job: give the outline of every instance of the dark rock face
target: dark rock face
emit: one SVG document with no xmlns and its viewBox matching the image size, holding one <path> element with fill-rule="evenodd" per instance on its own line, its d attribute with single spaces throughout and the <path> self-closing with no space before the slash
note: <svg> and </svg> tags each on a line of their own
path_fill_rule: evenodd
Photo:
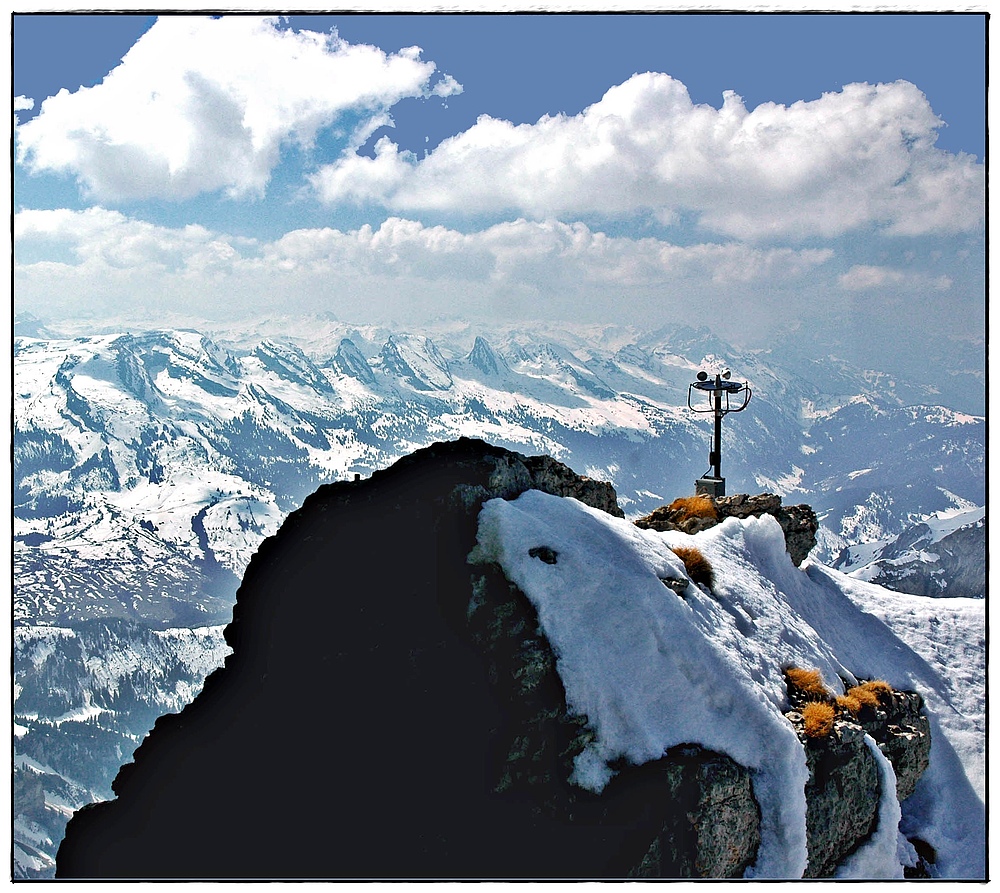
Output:
<svg viewBox="0 0 1000 893">
<path fill-rule="evenodd" d="M 666 794 L 672 808 L 638 867 L 629 876 L 639 878 L 739 878 L 754 861 L 760 842 L 760 811 L 753 794 L 750 773 L 727 756 L 694 745 L 672 748 L 665 759 L 655 764 L 666 782 Z"/>
<path fill-rule="evenodd" d="M 585 716 L 570 714 L 553 652 L 530 601 L 493 566 L 470 566 L 481 502 L 494 497 L 514 498 L 529 487 L 576 499 L 621 516 L 611 485 L 583 479 L 548 457 L 527 458 L 477 441 L 463 440 L 419 451 L 367 480 L 323 486 L 258 551 L 247 570 L 226 636 L 234 652 L 184 711 L 162 717 L 113 784 L 117 799 L 83 808 L 71 819 L 57 858 L 57 878 L 240 879 L 441 879 L 738 877 L 756 860 L 761 823 L 749 772 L 724 755 L 685 745 L 641 766 L 623 765 L 599 795 L 569 783 L 574 761 L 594 735 Z M 849 852 L 864 829 L 852 823 L 826 829 Z M 840 790 L 827 783 L 823 795 L 836 799 Z M 814 786 L 824 788 L 824 776 L 817 768 Z"/>
<path fill-rule="evenodd" d="M 816 544 L 816 536 L 819 526 L 816 514 L 809 505 L 782 506 L 780 496 L 773 494 L 737 494 L 730 496 L 716 497 L 706 496 L 714 505 L 716 517 L 688 517 L 683 509 L 672 509 L 666 505 L 635 521 L 640 528 L 662 531 L 675 530 L 692 534 L 713 526 L 728 517 L 745 518 L 769 514 L 776 518 L 785 536 L 786 548 L 794 564 L 798 567 Z"/>
<path fill-rule="evenodd" d="M 234 652 L 184 712 L 163 717 L 113 783 L 118 799 L 80 810 L 71 821 L 56 863 L 60 878 L 412 878 L 623 877 L 640 862 L 671 804 L 639 781 L 646 773 L 624 771 L 598 796 L 568 784 L 568 766 L 587 740 L 586 718 L 569 716 L 553 657 L 528 601 L 503 584 L 499 603 L 476 605 L 476 596 L 493 597 L 486 586 L 473 587 L 467 557 L 475 544 L 476 520 L 483 498 L 517 495 L 530 486 L 617 509 L 612 487 L 578 477 L 550 459 L 531 460 L 478 442 L 464 441 L 424 449 L 365 481 L 329 485 L 313 494 L 258 551 L 247 570 L 226 637 Z"/>
</svg>

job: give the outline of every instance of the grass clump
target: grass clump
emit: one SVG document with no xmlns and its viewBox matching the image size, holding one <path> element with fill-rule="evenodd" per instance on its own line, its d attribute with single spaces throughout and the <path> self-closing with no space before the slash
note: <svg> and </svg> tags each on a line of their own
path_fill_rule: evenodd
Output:
<svg viewBox="0 0 1000 893">
<path fill-rule="evenodd" d="M 853 687 L 848 690 L 847 695 L 856 699 L 861 703 L 862 707 L 869 707 L 875 710 L 879 705 L 879 701 L 876 695 L 872 692 L 859 685 Z"/>
<path fill-rule="evenodd" d="M 784 673 L 789 691 L 790 700 L 801 702 L 811 700 L 832 701 L 832 694 L 823 681 L 821 672 L 817 669 L 809 669 L 790 666 L 784 669 Z"/>
<path fill-rule="evenodd" d="M 879 703 L 883 705 L 890 703 L 893 690 L 892 686 L 886 681 L 877 679 L 861 682 L 858 687 L 875 695 Z"/>
<path fill-rule="evenodd" d="M 852 687 L 843 696 L 839 696 L 836 700 L 837 705 L 842 709 L 856 716 L 865 708 L 874 710 L 890 702 L 893 689 L 889 684 L 882 680 L 869 680 Z"/>
<path fill-rule="evenodd" d="M 833 705 L 826 701 L 812 701 L 803 705 L 800 711 L 803 719 L 804 731 L 807 736 L 813 738 L 828 737 L 832 732 L 836 713 Z"/>
<path fill-rule="evenodd" d="M 701 584 L 712 590 L 715 582 L 714 571 L 711 564 L 698 548 L 685 546 L 672 547 L 672 551 L 683 561 L 687 573 L 691 580 Z"/>
<path fill-rule="evenodd" d="M 844 694 L 836 697 L 835 702 L 838 708 L 843 712 L 847 712 L 856 717 L 863 706 L 860 700 L 849 693 Z"/>
<path fill-rule="evenodd" d="M 824 737 L 831 734 L 836 717 L 849 715 L 856 718 L 865 711 L 873 710 L 890 703 L 893 693 L 892 685 L 882 680 L 867 680 L 851 687 L 844 694 L 835 696 L 824 683 L 821 672 L 817 669 L 788 666 L 784 671 L 790 702 L 802 715 L 805 734 L 812 738 Z"/>
<path fill-rule="evenodd" d="M 674 500 L 667 509 L 678 514 L 677 522 L 680 523 L 691 518 L 708 518 L 714 520 L 718 519 L 717 510 L 711 498 L 705 495 L 695 495 L 697 496 L 680 497 Z"/>
</svg>

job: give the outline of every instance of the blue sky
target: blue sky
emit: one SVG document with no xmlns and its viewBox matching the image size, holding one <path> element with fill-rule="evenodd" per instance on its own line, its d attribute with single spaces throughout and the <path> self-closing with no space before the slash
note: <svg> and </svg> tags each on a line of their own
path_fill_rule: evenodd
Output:
<svg viewBox="0 0 1000 893">
<path fill-rule="evenodd" d="M 14 16 L 15 154 L 15 307 L 48 319 L 178 320 L 326 311 L 353 322 L 548 318 L 654 327 L 673 322 L 707 322 L 732 340 L 759 347 L 780 332 L 803 330 L 812 340 L 855 343 L 861 352 L 919 354 L 933 337 L 968 347 L 985 336 L 985 146 L 986 20 L 982 14 L 757 14 L 727 15 L 345 15 L 269 19 L 259 16 Z"/>
</svg>

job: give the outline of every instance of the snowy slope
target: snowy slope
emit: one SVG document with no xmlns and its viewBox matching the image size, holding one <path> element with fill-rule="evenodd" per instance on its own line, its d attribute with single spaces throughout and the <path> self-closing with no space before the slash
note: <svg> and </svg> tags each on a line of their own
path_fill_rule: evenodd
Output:
<svg viewBox="0 0 1000 893">
<path fill-rule="evenodd" d="M 695 536 L 642 530 L 571 500 L 529 491 L 515 501 L 491 500 L 480 515 L 480 540 L 473 560 L 497 562 L 536 606 L 542 626 L 553 644 L 570 706 L 589 717 L 597 738 L 577 760 L 575 779 L 581 786 L 599 791 L 612 775 L 610 764 L 621 756 L 637 764 L 655 759 L 673 744 L 694 743 L 723 752 L 754 771 L 754 787 L 762 809 L 762 845 L 753 877 L 800 877 L 806 863 L 804 782 L 807 776 L 804 753 L 783 713 L 788 707 L 782 669 L 789 665 L 819 668 L 830 686 L 860 678 L 883 678 L 899 689 L 917 689 L 925 698 L 932 725 L 931 766 L 912 797 L 903 803 L 900 829 L 929 841 L 938 852 L 937 868 L 945 878 L 985 876 L 985 789 L 983 778 L 985 743 L 985 621 L 983 603 L 964 599 L 941 601 L 894 594 L 810 562 L 798 570 L 788 559 L 781 530 L 773 519 L 731 520 Z M 714 596 L 692 583 L 679 598 L 660 579 L 684 574 L 669 546 L 695 543 L 712 562 L 717 580 Z M 842 871 L 874 877 L 903 877 L 893 829 L 881 828 L 884 839 Z M 543 544 L 556 552 L 555 564 L 538 561 L 528 551 Z M 883 802 L 882 816 L 898 815 L 898 806 Z M 883 800 L 895 800 L 894 784 L 883 789 Z"/>
</svg>

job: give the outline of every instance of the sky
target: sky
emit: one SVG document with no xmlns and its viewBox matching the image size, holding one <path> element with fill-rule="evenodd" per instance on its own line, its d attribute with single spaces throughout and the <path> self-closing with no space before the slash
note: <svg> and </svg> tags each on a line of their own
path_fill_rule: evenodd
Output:
<svg viewBox="0 0 1000 893">
<path fill-rule="evenodd" d="M 814 344 L 851 345 L 861 360 L 917 364 L 943 350 L 977 370 L 985 364 L 985 243 L 986 17 L 982 14 L 599 14 L 211 16 L 185 15 L 15 15 L 13 24 L 15 309 L 49 322 L 115 320 L 123 327 L 324 312 L 346 321 L 416 326 L 451 318 L 488 323 L 537 319 L 640 326 L 703 323 L 740 346 L 759 348 L 788 333 Z"/>
</svg>

